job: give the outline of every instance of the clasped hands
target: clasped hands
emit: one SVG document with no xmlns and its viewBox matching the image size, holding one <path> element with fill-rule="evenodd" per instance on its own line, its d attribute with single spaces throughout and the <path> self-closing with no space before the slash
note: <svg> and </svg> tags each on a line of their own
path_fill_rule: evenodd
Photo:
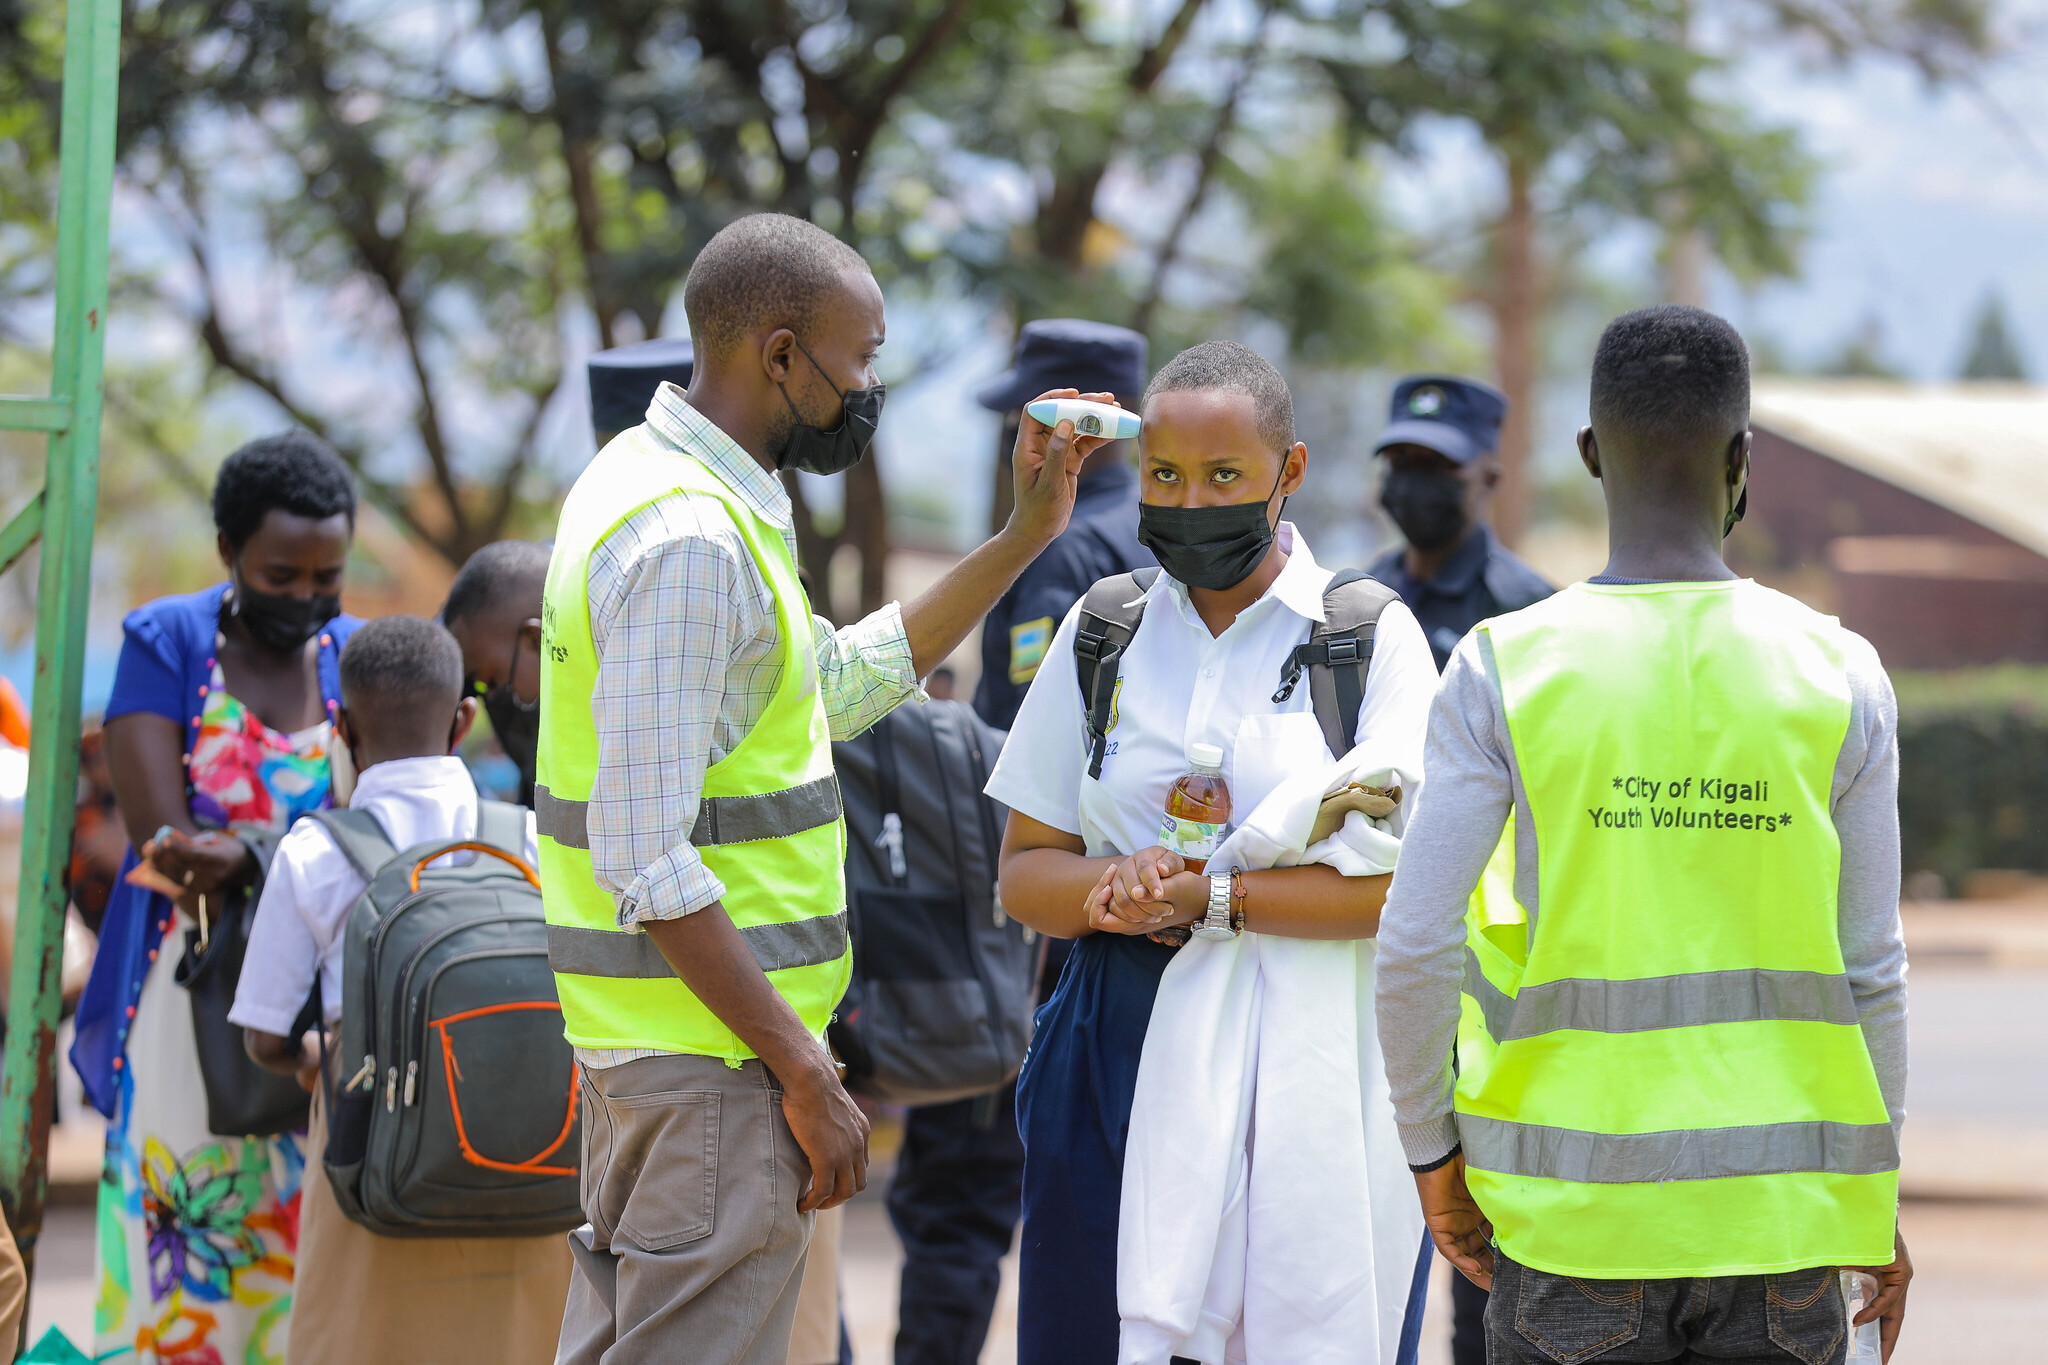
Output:
<svg viewBox="0 0 2048 1365">
<path fill-rule="evenodd" d="M 1207 876 L 1189 870 L 1180 854 L 1154 845 L 1108 865 L 1084 903 L 1090 930 L 1129 935 L 1145 935 L 1200 920 L 1206 912 L 1210 888 Z"/>
</svg>

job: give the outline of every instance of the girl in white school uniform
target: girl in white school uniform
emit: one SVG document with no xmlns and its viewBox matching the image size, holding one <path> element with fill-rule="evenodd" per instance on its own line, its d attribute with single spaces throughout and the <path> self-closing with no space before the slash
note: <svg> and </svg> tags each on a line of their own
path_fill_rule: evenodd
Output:
<svg viewBox="0 0 2048 1365">
<path fill-rule="evenodd" d="M 1414 790 L 1436 670 L 1420 626 L 1397 600 L 1381 613 L 1350 754 L 1332 755 L 1312 709 L 1308 679 L 1275 701 L 1289 656 L 1322 619 L 1330 578 L 1281 510 L 1308 470 L 1284 380 L 1246 347 L 1214 341 L 1181 353 L 1153 379 L 1142 404 L 1140 536 L 1163 566 L 1119 669 L 1118 696 L 1098 779 L 1088 775 L 1092 741 L 1072 659 L 1079 606 L 1063 622 L 1019 714 L 987 790 L 1011 809 L 1002 855 L 1001 902 L 1014 917 L 1050 935 L 1079 940 L 1054 996 L 1043 1008 L 1019 1085 L 1019 1122 L 1026 1148 L 1019 1312 L 1019 1365 L 1161 1365 L 1178 1360 L 1394 1365 L 1413 1358 L 1427 1251 L 1412 1182 L 1395 1140 L 1372 1028 L 1370 953 L 1405 811 L 1370 825 L 1360 816 L 1308 850 L 1254 815 L 1306 784 L 1312 813 L 1328 780 L 1365 771 Z M 1195 743 L 1220 747 L 1238 830 L 1208 862 L 1245 932 L 1176 949 L 1147 936 L 1205 918 L 1215 886 L 1160 845 L 1163 807 Z M 1174 1035 L 1151 1028 L 1155 1002 Z"/>
</svg>

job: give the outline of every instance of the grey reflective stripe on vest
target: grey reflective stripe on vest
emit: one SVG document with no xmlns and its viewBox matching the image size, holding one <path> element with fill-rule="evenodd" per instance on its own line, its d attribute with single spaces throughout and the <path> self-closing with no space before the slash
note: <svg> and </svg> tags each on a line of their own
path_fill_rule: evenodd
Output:
<svg viewBox="0 0 2048 1365">
<path fill-rule="evenodd" d="M 1798 1173 L 1868 1175 L 1896 1171 L 1900 1161 L 1895 1135 L 1889 1122 L 1865 1125 L 1815 1121 L 1631 1134 L 1609 1134 L 1512 1122 L 1460 1112 L 1455 1120 L 1468 1163 L 1478 1168 L 1502 1174 L 1563 1180 L 1583 1184 L 1644 1183 Z"/>
<path fill-rule="evenodd" d="M 602 930 L 551 924 L 547 926 L 549 962 L 555 973 L 625 979 L 659 979 L 672 976 L 674 971 L 645 932 Z M 826 964 L 839 960 L 847 948 L 847 914 L 842 912 L 789 923 L 748 926 L 739 930 L 763 972 Z"/>
<path fill-rule="evenodd" d="M 1515 998 L 1504 993 L 1486 977 L 1475 951 L 1468 946 L 1465 953 L 1463 992 L 1474 999 L 1480 1007 L 1487 1034 L 1497 1042 L 1507 1036 L 1514 1016 Z"/>
<path fill-rule="evenodd" d="M 752 842 L 793 835 L 834 822 L 841 815 L 841 800 L 836 775 L 830 773 L 807 784 L 756 795 L 708 798 L 700 802 L 698 817 L 690 835 L 691 844 L 701 847 Z"/>
<path fill-rule="evenodd" d="M 1603 1033 L 1627 1033 L 1732 1022 L 1795 1021 L 1850 1025 L 1858 1023 L 1851 987 L 1844 975 L 1773 969 L 1742 969 L 1616 980 L 1572 978 L 1522 986 L 1514 998 L 1504 995 L 1485 978 L 1474 952 L 1467 948 L 1463 989 L 1480 1003 L 1489 1033 L 1500 1043 L 1567 1029 Z"/>
<path fill-rule="evenodd" d="M 534 794 L 534 806 L 537 834 L 567 848 L 588 849 L 589 845 L 587 826 L 588 802 L 559 799 L 545 785 L 537 785 Z"/>
<path fill-rule="evenodd" d="M 763 794 L 702 799 L 689 842 L 698 847 L 746 843 L 791 836 L 835 821 L 842 811 L 836 776 L 830 774 L 802 785 Z M 537 832 L 564 847 L 588 849 L 588 802 L 560 799 L 542 785 L 534 790 Z"/>
</svg>

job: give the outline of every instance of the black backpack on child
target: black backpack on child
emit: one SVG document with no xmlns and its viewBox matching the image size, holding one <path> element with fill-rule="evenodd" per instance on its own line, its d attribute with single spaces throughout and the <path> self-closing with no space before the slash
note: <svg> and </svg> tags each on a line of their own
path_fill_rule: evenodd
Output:
<svg viewBox="0 0 2048 1365">
<path fill-rule="evenodd" d="M 1285 702 L 1308 670 L 1312 709 L 1331 753 L 1340 759 L 1351 750 L 1365 691 L 1377 623 L 1385 607 L 1399 598 L 1393 591 L 1357 569 L 1334 573 L 1323 594 L 1324 622 L 1311 630 L 1310 638 L 1289 653 L 1271 701 Z M 1085 594 L 1073 646 L 1090 739 L 1089 777 L 1099 779 L 1115 708 L 1121 660 L 1143 620 L 1146 595 L 1162 570 L 1148 567 L 1100 580 Z"/>
<path fill-rule="evenodd" d="M 314 815 L 368 884 L 345 923 L 342 1014 L 335 1060 L 328 1065 L 326 1173 L 343 1212 L 375 1233 L 395 1237 L 525 1236 L 564 1231 L 582 1222 L 574 1058 L 563 1032 L 537 878 L 525 861 L 524 808 L 482 800 L 476 840 L 435 840 L 398 852 L 370 812 L 342 809 Z M 466 848 L 478 855 L 465 867 L 427 867 L 440 856 Z"/>
<path fill-rule="evenodd" d="M 848 831 L 847 884 L 854 973 L 828 1036 L 847 1069 L 847 1088 L 880 1101 L 920 1105 L 946 1102 L 989 1091 L 1015 1078 L 1029 1042 L 1040 948 L 1035 933 L 1007 917 L 996 896 L 997 858 L 1006 811 L 982 792 L 1004 737 L 959 701 L 900 706 L 865 735 L 833 745 Z"/>
</svg>

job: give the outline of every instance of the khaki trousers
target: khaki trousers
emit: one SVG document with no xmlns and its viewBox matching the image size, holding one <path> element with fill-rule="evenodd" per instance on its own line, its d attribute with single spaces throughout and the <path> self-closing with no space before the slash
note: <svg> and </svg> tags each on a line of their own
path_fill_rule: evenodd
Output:
<svg viewBox="0 0 2048 1365">
<path fill-rule="evenodd" d="M 810 1169 L 783 1116 L 781 1089 L 758 1059 L 734 1069 L 714 1057 L 663 1055 L 581 1073 L 583 1108 L 582 1202 L 588 1223 L 567 1235 L 575 1269 L 561 1323 L 557 1365 L 786 1365 L 813 1216 L 796 1212 Z"/>
<path fill-rule="evenodd" d="M 844 1219 L 844 1205 L 817 1212 L 802 1276 L 787 1365 L 838 1365 L 840 1358 L 841 1323 L 838 1275 Z"/>
<path fill-rule="evenodd" d="M 354 1223 L 341 1211 L 320 1162 L 326 1139 L 321 1100 L 316 1096 L 303 1176 L 294 1288 L 286 1356 L 287 1365 L 465 1365 L 485 1361 L 507 1365 L 543 1365 L 550 1360 L 570 1276 L 570 1259 L 560 1236 L 389 1239 Z"/>
</svg>

